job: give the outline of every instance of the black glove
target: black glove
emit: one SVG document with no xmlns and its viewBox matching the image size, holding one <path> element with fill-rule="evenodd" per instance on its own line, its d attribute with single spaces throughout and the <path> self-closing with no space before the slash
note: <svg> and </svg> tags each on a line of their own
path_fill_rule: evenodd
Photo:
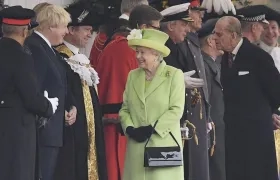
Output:
<svg viewBox="0 0 280 180">
<path fill-rule="evenodd" d="M 135 127 L 135 131 L 140 131 L 138 133 L 143 135 L 144 136 L 148 139 L 152 134 L 154 132 L 155 132 L 153 127 L 150 125 L 148 126 L 143 126 L 136 128 Z"/>
<path fill-rule="evenodd" d="M 136 128 L 135 128 L 131 126 L 129 126 L 128 128 L 127 126 L 126 132 L 131 138 L 138 142 L 143 142 L 147 140 L 151 135 L 153 131 L 153 127 L 151 126 L 144 126 Z"/>
</svg>

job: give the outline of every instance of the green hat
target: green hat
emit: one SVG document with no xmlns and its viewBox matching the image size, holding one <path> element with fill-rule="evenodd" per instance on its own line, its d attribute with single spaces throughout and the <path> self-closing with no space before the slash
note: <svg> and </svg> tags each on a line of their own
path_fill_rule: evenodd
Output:
<svg viewBox="0 0 280 180">
<path fill-rule="evenodd" d="M 170 50 L 169 48 L 165 46 L 165 44 L 169 37 L 168 34 L 165 33 L 154 29 L 142 29 L 144 30 L 137 29 L 133 29 L 127 37 L 128 41 L 128 45 L 133 48 L 135 48 L 135 46 L 140 46 L 150 48 L 158 51 L 162 53 L 163 57 L 165 57 L 169 55 L 170 54 Z"/>
</svg>

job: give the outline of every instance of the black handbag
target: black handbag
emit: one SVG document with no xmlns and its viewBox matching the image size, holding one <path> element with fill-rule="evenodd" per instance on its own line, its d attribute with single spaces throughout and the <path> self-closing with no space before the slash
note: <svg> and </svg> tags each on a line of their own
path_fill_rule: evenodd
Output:
<svg viewBox="0 0 280 180">
<path fill-rule="evenodd" d="M 144 154 L 144 167 L 171 167 L 182 166 L 183 164 L 183 159 L 181 149 L 178 142 L 177 141 L 171 132 L 169 133 L 175 142 L 176 142 L 177 146 L 169 147 L 147 147 L 147 145 L 150 140 L 151 136 L 150 136 L 145 145 Z M 158 122 L 158 120 L 153 127 L 155 128 Z"/>
</svg>

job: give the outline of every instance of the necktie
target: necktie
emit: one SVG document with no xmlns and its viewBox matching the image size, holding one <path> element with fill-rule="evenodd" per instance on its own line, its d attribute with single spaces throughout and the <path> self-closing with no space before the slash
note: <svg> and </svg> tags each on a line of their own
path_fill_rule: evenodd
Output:
<svg viewBox="0 0 280 180">
<path fill-rule="evenodd" d="M 236 56 L 232 53 L 229 53 L 228 56 L 228 66 L 231 68 L 233 64 L 234 60 L 234 56 Z"/>
</svg>

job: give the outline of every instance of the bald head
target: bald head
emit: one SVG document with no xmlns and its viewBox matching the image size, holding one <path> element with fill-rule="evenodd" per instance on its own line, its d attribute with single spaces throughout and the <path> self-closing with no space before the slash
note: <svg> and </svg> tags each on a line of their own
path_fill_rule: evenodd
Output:
<svg viewBox="0 0 280 180">
<path fill-rule="evenodd" d="M 232 52 L 233 50 L 241 39 L 242 37 L 242 32 L 241 25 L 240 21 L 236 18 L 231 16 L 224 16 L 217 21 L 214 32 L 215 32 L 215 36 L 216 44 L 218 49 L 221 50 L 228 52 Z"/>
</svg>

